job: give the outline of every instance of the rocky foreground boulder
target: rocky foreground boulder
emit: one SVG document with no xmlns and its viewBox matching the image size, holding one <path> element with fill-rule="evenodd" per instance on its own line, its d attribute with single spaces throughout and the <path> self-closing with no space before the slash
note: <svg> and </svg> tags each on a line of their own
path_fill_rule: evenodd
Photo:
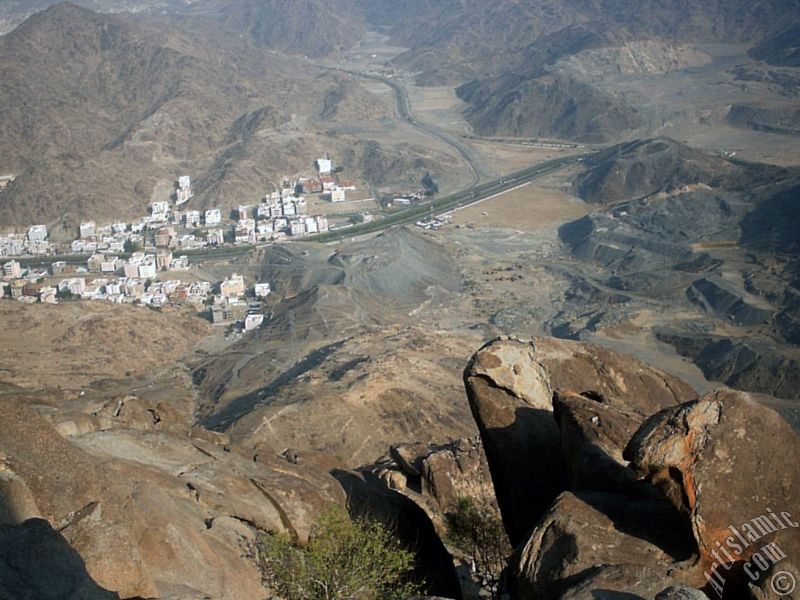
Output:
<svg viewBox="0 0 800 600">
<path fill-rule="evenodd" d="M 0 399 L 0 583 L 0 598 L 100 599 L 109 597 L 245 599 L 266 597 L 260 574 L 251 558 L 255 536 L 260 531 L 281 532 L 300 540 L 305 539 L 319 509 L 328 502 L 343 504 L 345 496 L 336 481 L 323 470 L 308 464 L 294 466 L 273 453 L 247 454 L 243 450 L 233 451 L 212 433 L 165 425 L 166 421 L 156 422 L 149 413 L 134 429 L 123 407 L 104 429 L 93 429 L 90 420 L 68 419 L 56 424 L 22 403 Z"/>
<path fill-rule="evenodd" d="M 507 573 L 512 598 L 746 598 L 791 597 L 791 583 L 800 577 L 794 564 L 800 556 L 800 504 L 797 436 L 781 417 L 746 393 L 721 390 L 701 398 L 685 383 L 619 353 L 591 345 L 542 339 L 527 342 L 500 338 L 478 351 L 464 372 L 467 394 L 486 449 L 487 458 L 508 533 L 516 548 Z"/>
<path fill-rule="evenodd" d="M 376 463 L 354 471 L 340 468 L 332 456 L 287 450 L 279 454 L 263 442 L 254 447 L 234 446 L 226 436 L 195 427 L 167 406 L 127 397 L 80 410 L 34 406 L 30 400 L 0 400 L 0 598 L 94 600 L 129 598 L 246 600 L 269 597 L 253 558 L 255 537 L 262 532 L 281 532 L 302 543 L 324 504 L 347 505 L 351 513 L 385 522 L 416 555 L 417 573 L 430 584 L 426 592 L 448 598 L 473 600 L 498 590 L 452 542 L 447 519 L 465 497 L 500 513 L 511 547 L 499 591 L 512 599 L 628 600 L 771 599 L 797 597 L 791 585 L 800 578 L 800 494 L 798 437 L 780 416 L 751 395 L 724 389 L 701 397 L 686 383 L 621 353 L 590 344 L 543 338 L 526 341 L 504 338 L 488 343 L 473 356 L 464 373 L 467 398 L 481 436 L 438 444 L 397 443 Z"/>
<path fill-rule="evenodd" d="M 697 395 L 691 387 L 681 381 L 630 357 L 599 346 L 544 338 L 529 342 L 506 339 L 488 344 L 474 355 L 464 373 L 467 396 L 483 441 L 504 521 L 512 544 L 519 544 L 560 493 L 569 488 L 569 479 L 587 477 L 582 458 L 575 459 L 576 448 L 567 448 L 566 456 L 559 425 L 570 427 L 564 400 L 557 416 L 553 412 L 553 389 L 565 388 L 588 392 L 587 400 L 601 409 L 605 398 L 607 411 L 621 411 L 628 424 L 622 426 L 623 433 L 635 428 L 644 417 L 661 408 L 676 405 Z M 613 433 L 605 445 L 617 445 L 619 455 L 627 440 L 626 434 Z M 611 425 L 610 415 L 603 415 L 603 428 Z M 590 430 L 597 429 L 594 424 L 586 422 Z M 565 438 L 567 444 L 573 444 L 573 438 Z"/>
</svg>

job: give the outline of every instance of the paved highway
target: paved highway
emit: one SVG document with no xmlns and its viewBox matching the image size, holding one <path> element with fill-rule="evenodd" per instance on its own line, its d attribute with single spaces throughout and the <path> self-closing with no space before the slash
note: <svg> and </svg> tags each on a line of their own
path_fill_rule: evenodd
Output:
<svg viewBox="0 0 800 600">
<path fill-rule="evenodd" d="M 582 154 L 550 160 L 494 180 L 475 185 L 462 191 L 440 198 L 399 210 L 379 220 L 317 235 L 300 238 L 299 241 L 328 243 L 357 236 L 376 233 L 394 227 L 409 224 L 431 216 L 435 216 L 482 201 L 487 198 L 580 162 L 591 154 Z M 256 248 L 274 244 L 270 242 L 265 244 L 235 246 L 183 251 L 178 253 L 187 255 L 193 264 L 207 259 L 216 260 L 241 256 L 247 254 Z M 58 255 L 47 257 L 26 257 L 18 259 L 21 264 L 27 267 L 47 267 L 57 260 L 73 264 L 85 264 L 87 255 Z M 119 254 L 123 258 L 127 258 L 127 254 Z"/>
<path fill-rule="evenodd" d="M 582 154 L 550 160 L 491 181 L 476 185 L 456 193 L 398 211 L 382 219 L 368 223 L 304 238 L 305 241 L 328 242 L 381 231 L 392 227 L 413 223 L 421 219 L 442 214 L 483 200 L 489 197 L 509 190 L 523 184 L 580 162 L 591 154 Z"/>
</svg>

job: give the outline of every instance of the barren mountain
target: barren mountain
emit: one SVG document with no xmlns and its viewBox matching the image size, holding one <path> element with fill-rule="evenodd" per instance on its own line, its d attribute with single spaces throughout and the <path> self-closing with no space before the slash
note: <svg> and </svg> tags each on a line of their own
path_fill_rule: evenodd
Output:
<svg viewBox="0 0 800 600">
<path fill-rule="evenodd" d="M 796 67 L 800 66 L 800 24 L 791 27 L 764 42 L 755 48 L 751 50 L 750 55 L 754 58 L 774 66 L 791 67 Z"/>
<path fill-rule="evenodd" d="M 295 120 L 365 118 L 363 107 L 368 106 L 373 119 L 381 119 L 389 110 L 360 86 L 327 74 L 320 76 L 312 68 L 233 37 L 225 27 L 201 30 L 195 21 L 185 31 L 148 21 L 133 21 L 129 17 L 101 15 L 70 4 L 58 4 L 37 15 L 0 40 L 0 118 L 0 171 L 19 174 L 0 199 L 0 224 L 57 223 L 70 231 L 81 218 L 109 221 L 143 215 L 148 201 L 167 198 L 177 175 L 190 172 L 196 181 L 197 203 L 230 205 L 244 197 L 258 197 L 277 177 L 310 169 L 310 158 L 325 148 L 315 135 L 294 124 Z"/>
<path fill-rule="evenodd" d="M 576 179 L 577 195 L 589 202 L 609 203 L 675 189 L 685 186 L 703 184 L 709 186 L 737 168 L 731 163 L 723 159 L 686 146 L 666 137 L 653 140 L 638 141 L 613 147 L 586 160 L 587 170 Z"/>
<path fill-rule="evenodd" d="M 464 113 L 477 133 L 484 135 L 570 139 L 585 142 L 596 143 L 614 140 L 621 134 L 639 126 L 642 122 L 636 111 L 611 96 L 572 78 L 550 73 L 526 77 L 507 75 L 480 82 L 475 81 L 458 88 L 458 95 L 472 106 Z"/>
<path fill-rule="evenodd" d="M 315 0 L 200 0 L 191 4 L 187 11 L 188 15 L 195 18 L 194 26 L 225 31 L 238 37 L 245 35 L 258 46 L 291 53 L 317 57 L 350 48 L 359 40 L 364 30 L 362 19 L 352 5 L 351 0 L 338 0 L 334 2 Z"/>
</svg>

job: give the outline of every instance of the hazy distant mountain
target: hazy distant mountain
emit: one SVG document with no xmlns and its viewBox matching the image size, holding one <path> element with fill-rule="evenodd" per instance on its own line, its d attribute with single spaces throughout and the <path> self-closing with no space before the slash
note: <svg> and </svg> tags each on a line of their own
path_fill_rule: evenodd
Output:
<svg viewBox="0 0 800 600">
<path fill-rule="evenodd" d="M 796 67 L 800 66 L 800 24 L 797 24 L 774 37 L 769 39 L 751 51 L 752 57 L 776 66 L 791 67 Z"/>
<path fill-rule="evenodd" d="M 591 48 L 618 47 L 632 41 L 657 40 L 661 43 L 760 43 L 800 20 L 800 0 L 717 1 L 700 3 L 687 0 L 629 2 L 622 0 L 546 0 L 542 2 L 451 0 L 433 3 L 422 0 L 363 0 L 371 20 L 389 27 L 396 42 L 411 49 L 394 61 L 406 69 L 418 72 L 417 82 L 424 85 L 477 81 L 461 89 L 460 96 L 471 104 L 466 116 L 479 133 L 502 135 L 549 135 L 581 140 L 611 140 L 637 123 L 630 109 L 594 90 L 559 76 L 548 76 L 542 82 L 543 68 L 559 59 Z M 603 123 L 593 123 L 594 131 L 586 129 L 592 113 L 602 114 Z M 775 43 L 788 43 L 791 31 Z"/>
<path fill-rule="evenodd" d="M 141 13 L 150 11 L 167 12 L 180 11 L 188 5 L 192 0 L 74 0 L 75 4 L 98 12 L 109 13 Z M 0 34 L 9 31 L 24 21 L 28 17 L 53 5 L 58 4 L 60 0 L 4 0 L 0 5 Z"/>
<path fill-rule="evenodd" d="M 317 57 L 342 49 L 348 49 L 358 42 L 364 31 L 363 20 L 352 4 L 346 0 L 328 2 L 321 0 L 200 0 L 192 5 L 187 14 L 205 18 L 206 24 L 214 29 L 227 31 L 236 36 L 246 35 L 257 45 L 286 52 Z"/>
<path fill-rule="evenodd" d="M 424 0 L 361 0 L 372 21 L 391 27 L 396 40 L 410 48 L 410 52 L 401 59 L 404 64 L 423 64 L 436 54 L 442 64 L 457 62 L 470 62 L 489 70 L 497 66 L 498 56 L 508 59 L 543 36 L 555 33 L 576 25 L 590 25 L 599 30 L 622 30 L 632 37 L 648 37 L 659 36 L 673 40 L 698 42 L 758 42 L 785 29 L 787 25 L 800 20 L 800 2 L 796 0 L 718 0 L 700 3 L 687 0 L 628 2 L 624 0 L 545 0 L 541 2 L 450 0 L 431 2 Z"/>
</svg>

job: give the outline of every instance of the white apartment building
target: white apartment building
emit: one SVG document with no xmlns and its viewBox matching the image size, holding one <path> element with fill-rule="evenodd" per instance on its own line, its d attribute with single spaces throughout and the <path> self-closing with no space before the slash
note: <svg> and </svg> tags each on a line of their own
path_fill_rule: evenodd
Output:
<svg viewBox="0 0 800 600">
<path fill-rule="evenodd" d="M 209 209 L 205 211 L 205 226 L 218 226 L 221 222 L 221 213 L 219 209 Z"/>
<path fill-rule="evenodd" d="M 200 225 L 200 212 L 196 210 L 191 210 L 186 212 L 184 216 L 184 220 L 186 227 L 196 227 Z"/>
<path fill-rule="evenodd" d="M 340 187 L 335 187 L 330 191 L 331 198 L 331 202 L 342 202 L 346 201 L 346 193 L 344 189 Z"/>
<path fill-rule="evenodd" d="M 27 237 L 30 242 L 42 242 L 46 240 L 48 236 L 47 229 L 45 225 L 33 225 L 28 229 L 27 233 Z"/>
<path fill-rule="evenodd" d="M 318 173 L 322 175 L 330 174 L 332 169 L 332 161 L 328 159 L 323 159 L 321 158 L 316 160 L 316 165 Z"/>
<path fill-rule="evenodd" d="M 88 221 L 80 224 L 79 231 L 79 238 L 83 239 L 96 236 L 96 225 L 94 221 Z"/>
<path fill-rule="evenodd" d="M 12 260 L 8 262 L 3 265 L 3 276 L 6 278 L 17 278 L 21 277 L 22 269 L 20 263 Z"/>
</svg>

